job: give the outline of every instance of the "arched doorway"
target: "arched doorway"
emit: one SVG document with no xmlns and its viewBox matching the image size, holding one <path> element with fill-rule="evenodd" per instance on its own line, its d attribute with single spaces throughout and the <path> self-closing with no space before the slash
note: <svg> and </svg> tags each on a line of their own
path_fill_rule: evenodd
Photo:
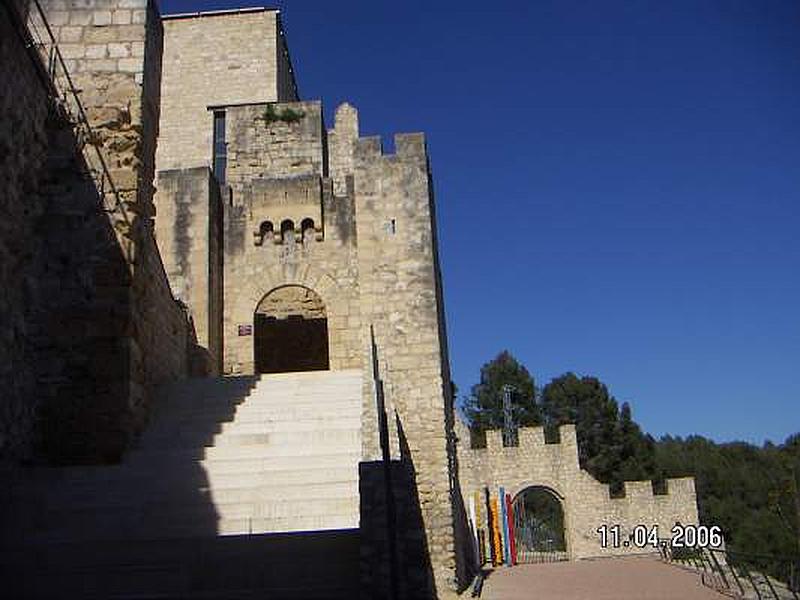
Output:
<svg viewBox="0 0 800 600">
<path fill-rule="evenodd" d="M 547 562 L 567 559 L 564 513 L 561 501 L 553 490 L 542 486 L 531 486 L 520 492 L 513 501 L 514 526 L 514 537 L 518 563 Z"/>
<path fill-rule="evenodd" d="M 329 352 L 327 318 L 326 308 L 322 300 L 313 290 L 299 285 L 287 285 L 272 290 L 259 302 L 254 315 L 254 359 L 256 373 L 269 373 L 325 370 L 329 369 Z"/>
</svg>

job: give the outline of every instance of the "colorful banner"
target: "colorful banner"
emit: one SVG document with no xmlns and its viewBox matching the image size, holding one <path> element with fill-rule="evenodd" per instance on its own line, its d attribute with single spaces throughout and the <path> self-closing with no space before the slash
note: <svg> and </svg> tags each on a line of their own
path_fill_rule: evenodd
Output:
<svg viewBox="0 0 800 600">
<path fill-rule="evenodd" d="M 496 564 L 496 560 L 494 540 L 494 532 L 492 516 L 490 493 L 488 487 L 484 488 L 484 492 L 486 511 L 486 529 L 487 557 L 493 566 Z"/>
<path fill-rule="evenodd" d="M 510 565 L 512 566 L 517 564 L 514 524 L 514 509 L 510 494 L 506 494 L 508 533 L 509 531 L 510 553 Z"/>
<path fill-rule="evenodd" d="M 507 506 L 505 488 L 500 485 L 498 492 L 498 501 L 500 505 L 501 525 L 501 529 L 503 540 L 503 551 L 504 561 L 507 566 L 511 566 L 511 560 L 509 534 Z"/>
<path fill-rule="evenodd" d="M 469 524 L 473 540 L 474 558 L 477 564 L 480 564 L 478 528 L 479 528 L 476 512 L 475 496 L 470 496 L 468 499 Z"/>
<path fill-rule="evenodd" d="M 503 563 L 503 552 L 501 531 L 499 515 L 499 507 L 497 498 L 490 498 L 492 521 L 492 523 L 493 556 L 492 557 L 493 566 L 497 566 Z"/>
</svg>

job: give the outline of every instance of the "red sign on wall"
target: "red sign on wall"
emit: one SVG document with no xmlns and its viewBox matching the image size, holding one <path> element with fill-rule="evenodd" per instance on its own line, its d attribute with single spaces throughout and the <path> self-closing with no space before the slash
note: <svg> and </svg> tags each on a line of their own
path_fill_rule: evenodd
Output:
<svg viewBox="0 0 800 600">
<path fill-rule="evenodd" d="M 238 325 L 238 335 L 241 336 L 248 336 L 252 335 L 252 326 L 251 324 L 248 324 L 244 325 Z"/>
</svg>

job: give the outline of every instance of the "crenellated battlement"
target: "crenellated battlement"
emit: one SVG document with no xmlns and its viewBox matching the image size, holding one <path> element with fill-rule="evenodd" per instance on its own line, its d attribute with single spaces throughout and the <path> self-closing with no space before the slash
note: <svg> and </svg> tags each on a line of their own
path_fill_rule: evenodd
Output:
<svg viewBox="0 0 800 600">
<path fill-rule="evenodd" d="M 598 481 L 580 466 L 575 424 L 568 424 L 558 427 L 558 439 L 551 442 L 546 438 L 543 426 L 518 428 L 516 445 L 504 445 L 502 430 L 486 430 L 486 447 L 471 448 L 470 430 L 458 419 L 455 426 L 459 465 L 459 478 L 463 494 L 468 497 L 485 489 L 496 490 L 502 487 L 513 497 L 531 488 L 545 488 L 552 491 L 562 502 L 565 514 L 567 549 L 572 558 L 578 558 L 630 552 L 636 548 L 601 548 L 595 531 L 603 524 L 620 526 L 621 531 L 630 532 L 639 524 L 650 526 L 655 525 L 667 533 L 677 520 L 685 524 L 698 523 L 694 478 L 670 479 L 666 481 L 666 493 L 657 493 L 652 481 L 629 481 L 624 483 L 624 497 L 611 497 L 609 485 Z"/>
<path fill-rule="evenodd" d="M 518 428 L 516 443 L 505 445 L 502 430 L 485 430 L 486 446 L 474 448 L 470 447 L 471 434 L 467 426 L 459 421 L 456 426 L 458 447 L 461 463 L 480 470 L 502 469 L 514 465 L 523 465 L 528 461 L 547 459 L 551 461 L 557 458 L 563 467 L 570 467 L 570 470 L 579 471 L 589 477 L 593 477 L 579 466 L 576 428 L 574 424 L 566 424 L 559 426 L 557 439 L 550 441 L 545 434 L 545 427 L 539 426 Z M 627 498 L 643 498 L 668 495 L 672 493 L 694 493 L 693 478 L 666 479 L 666 493 L 656 493 L 655 481 L 648 480 L 624 482 L 624 492 L 619 498 L 609 495 L 609 499 L 616 500 Z M 610 486 L 597 482 L 605 487 Z"/>
<path fill-rule="evenodd" d="M 395 152 L 386 152 L 381 136 L 368 136 L 359 138 L 355 141 L 354 152 L 357 158 L 364 160 L 384 158 L 388 159 L 407 158 L 427 158 L 427 147 L 424 133 L 396 133 L 393 137 Z"/>
</svg>

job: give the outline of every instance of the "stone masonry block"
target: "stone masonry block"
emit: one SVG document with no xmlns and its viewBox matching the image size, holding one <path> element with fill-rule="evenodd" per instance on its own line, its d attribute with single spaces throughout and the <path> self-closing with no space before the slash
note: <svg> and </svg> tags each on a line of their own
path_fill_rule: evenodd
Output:
<svg viewBox="0 0 800 600">
<path fill-rule="evenodd" d="M 91 24 L 92 20 L 93 13 L 90 11 L 85 11 L 75 10 L 69 12 L 69 23 L 73 25 L 87 26 Z"/>
<path fill-rule="evenodd" d="M 80 62 L 82 69 L 87 71 L 102 72 L 117 72 L 117 60 L 105 58 L 103 59 L 88 59 Z"/>
<path fill-rule="evenodd" d="M 62 57 L 66 59 L 71 59 L 82 58 L 85 54 L 85 47 L 81 44 L 61 44 L 59 47 Z"/>
<path fill-rule="evenodd" d="M 69 24 L 70 13 L 65 11 L 53 11 L 47 13 L 47 19 L 51 26 L 52 27 L 58 27 Z"/>
<path fill-rule="evenodd" d="M 136 57 L 144 57 L 145 50 L 145 46 L 144 42 L 131 42 L 131 56 Z"/>
<path fill-rule="evenodd" d="M 85 30 L 83 38 L 86 43 L 103 44 L 117 41 L 118 37 L 118 27 L 92 27 Z"/>
<path fill-rule="evenodd" d="M 394 135 L 396 154 L 399 156 L 405 156 L 426 157 L 426 151 L 425 136 L 421 133 L 405 133 Z"/>
<path fill-rule="evenodd" d="M 86 47 L 85 57 L 91 59 L 100 59 L 108 57 L 108 47 L 104 44 L 91 44 Z"/>
<path fill-rule="evenodd" d="M 118 62 L 118 68 L 120 72 L 137 73 L 143 71 L 144 66 L 141 58 L 121 58 Z"/>
<path fill-rule="evenodd" d="M 58 38 L 59 43 L 73 43 L 81 41 L 83 32 L 83 28 L 78 26 L 64 26 L 59 29 Z"/>
<path fill-rule="evenodd" d="M 118 25 L 124 25 L 131 24 L 132 20 L 132 15 L 130 10 L 118 10 L 113 12 L 112 16 L 112 20 L 113 24 Z"/>
<path fill-rule="evenodd" d="M 100 11 L 94 11 L 92 21 L 95 26 L 106 26 L 111 24 L 112 20 L 112 15 L 111 11 L 102 10 Z"/>
<path fill-rule="evenodd" d="M 111 58 L 125 58 L 130 57 L 131 53 L 130 43 L 109 43 L 108 46 L 108 53 Z"/>
</svg>

